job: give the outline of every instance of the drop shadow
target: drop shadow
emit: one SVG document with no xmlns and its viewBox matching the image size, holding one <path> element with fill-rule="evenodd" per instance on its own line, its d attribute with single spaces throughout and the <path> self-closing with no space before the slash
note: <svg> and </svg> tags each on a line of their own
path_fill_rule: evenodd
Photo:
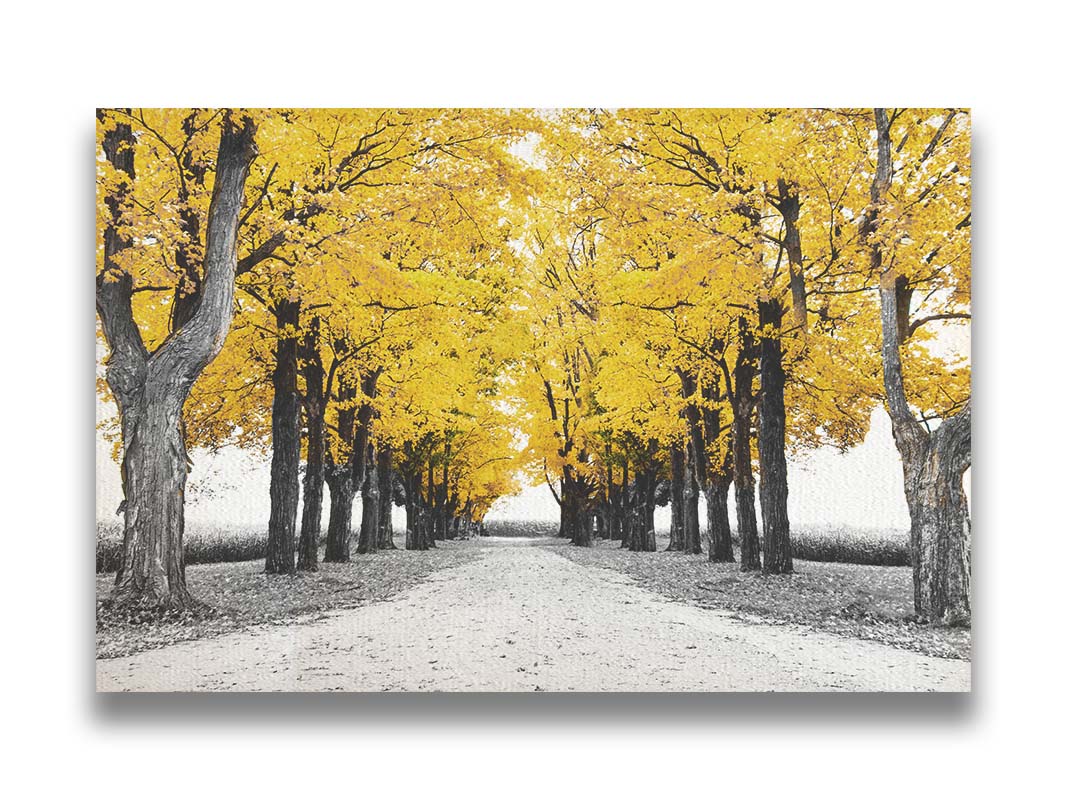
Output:
<svg viewBox="0 0 1067 800">
<path fill-rule="evenodd" d="M 833 727 L 843 724 L 873 730 L 916 725 L 961 727 L 975 721 L 978 711 L 974 696 L 965 693 L 739 694 L 576 693 L 292 694 L 98 694 L 91 703 L 94 720 L 104 726 L 145 725 L 162 728 L 273 723 L 351 726 L 365 723 L 377 729 L 415 725 L 460 728 L 490 725 L 525 730 L 565 725 L 592 726 L 615 723 L 667 724 L 689 726 L 727 725 L 732 728 L 764 725 Z"/>
</svg>

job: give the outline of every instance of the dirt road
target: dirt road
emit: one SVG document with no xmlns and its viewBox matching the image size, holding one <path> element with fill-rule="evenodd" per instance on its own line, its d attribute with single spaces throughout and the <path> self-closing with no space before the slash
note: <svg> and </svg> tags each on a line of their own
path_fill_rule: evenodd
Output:
<svg viewBox="0 0 1067 800">
<path fill-rule="evenodd" d="M 107 691 L 534 691 L 903 691 L 922 690 L 967 691 L 971 679 L 969 662 L 932 658 L 874 643 L 785 627 L 746 623 L 717 612 L 668 601 L 615 572 L 581 566 L 544 549 L 516 541 L 488 548 L 481 560 L 440 572 L 396 599 L 357 609 L 333 612 L 321 621 L 266 627 L 97 662 L 97 689 Z"/>
</svg>

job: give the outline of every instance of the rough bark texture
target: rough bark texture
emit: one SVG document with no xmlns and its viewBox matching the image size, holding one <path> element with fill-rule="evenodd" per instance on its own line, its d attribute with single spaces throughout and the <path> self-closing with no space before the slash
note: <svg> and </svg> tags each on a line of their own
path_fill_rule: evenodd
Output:
<svg viewBox="0 0 1067 800">
<path fill-rule="evenodd" d="M 396 550 L 393 540 L 394 531 L 392 519 L 393 501 L 393 484 L 394 478 L 392 449 L 387 446 L 381 446 L 378 457 L 378 477 L 380 510 L 379 515 L 378 540 L 378 549 L 383 550 Z"/>
<path fill-rule="evenodd" d="M 685 512 L 685 497 L 687 478 L 685 451 L 681 447 L 675 446 L 670 450 L 671 466 L 670 491 L 670 538 L 666 551 L 684 551 L 686 547 Z"/>
<path fill-rule="evenodd" d="M 741 571 L 759 570 L 761 566 L 759 537 L 755 504 L 755 483 L 753 475 L 751 456 L 751 419 L 754 407 L 753 385 L 756 353 L 754 340 L 746 320 L 742 317 L 738 321 L 739 348 L 734 368 L 734 382 L 732 399 L 733 419 L 731 435 L 733 478 L 741 555 Z"/>
<path fill-rule="evenodd" d="M 423 503 L 422 468 L 415 456 L 415 450 L 411 443 L 404 443 L 405 461 L 403 473 L 406 519 L 405 550 L 426 550 L 431 546 L 427 516 Z"/>
<path fill-rule="evenodd" d="M 913 416 L 905 394 L 900 348 L 910 329 L 908 322 L 910 293 L 892 268 L 884 266 L 881 246 L 875 236 L 879 212 L 892 183 L 891 123 L 884 109 L 875 109 L 878 152 L 876 174 L 872 182 L 870 214 L 862 234 L 870 250 L 871 271 L 880 277 L 883 380 L 894 439 L 902 461 L 906 497 L 911 519 L 911 547 L 915 611 L 918 618 L 942 625 L 969 625 L 971 616 L 970 599 L 970 518 L 962 479 L 971 462 L 971 406 L 969 398 L 959 412 L 946 419 L 931 433 Z"/>
<path fill-rule="evenodd" d="M 573 467 L 565 464 L 563 472 L 561 502 L 561 528 L 566 536 L 577 546 L 591 547 L 593 543 L 593 533 L 589 502 L 590 485 L 585 477 L 577 474 Z"/>
<path fill-rule="evenodd" d="M 224 117 L 216 162 L 216 175 L 208 213 L 201 299 L 194 315 L 149 355 L 132 314 L 133 280 L 115 258 L 132 243 L 119 232 L 126 195 L 135 177 L 132 128 L 125 124 L 110 126 L 103 138 L 104 155 L 117 171 L 125 174 L 129 181 L 105 201 L 110 216 L 104 230 L 104 261 L 96 285 L 96 306 L 110 351 L 106 376 L 120 413 L 123 449 L 124 529 L 123 557 L 111 598 L 115 604 L 174 609 L 188 608 L 193 602 L 186 585 L 183 552 L 185 487 L 188 469 L 181 411 L 192 384 L 221 349 L 232 320 L 238 220 L 249 166 L 255 154 L 255 127 L 249 119 L 236 120 L 228 112 Z M 107 112 L 97 112 L 101 123 L 107 123 Z"/>
<path fill-rule="evenodd" d="M 780 331 L 783 312 L 781 303 L 775 299 L 758 302 L 759 322 L 763 333 L 760 338 L 760 369 L 761 395 L 759 405 L 759 427 L 758 446 L 760 465 L 759 494 L 763 525 L 763 572 L 770 574 L 787 574 L 793 571 L 788 510 L 788 488 L 785 440 L 786 419 L 784 395 L 785 379 Z"/>
<path fill-rule="evenodd" d="M 653 465 L 637 471 L 635 478 L 635 504 L 631 514 L 633 520 L 627 549 L 637 552 L 655 552 L 657 548 L 654 527 L 655 493 L 656 489 L 656 470 Z"/>
<path fill-rule="evenodd" d="M 265 571 L 270 574 L 295 574 L 295 552 L 296 519 L 299 502 L 300 399 L 297 389 L 297 357 L 298 341 L 296 335 L 300 320 L 300 301 L 279 300 L 275 308 L 275 322 L 279 337 L 275 352 L 275 364 L 272 381 L 274 395 L 272 407 L 272 447 L 269 520 Z"/>
<path fill-rule="evenodd" d="M 355 411 L 346 404 L 355 397 L 355 389 L 345 381 L 341 381 L 337 394 L 342 406 L 337 415 L 338 439 L 341 450 L 338 464 L 332 457 L 328 457 L 325 479 L 330 489 L 330 504 L 324 560 L 328 562 L 341 563 L 350 561 L 350 537 L 351 517 L 355 487 L 353 459 L 350 451 L 354 444 Z"/>
<path fill-rule="evenodd" d="M 683 539 L 685 552 L 691 554 L 698 554 L 702 552 L 699 521 L 699 500 L 700 492 L 696 477 L 694 459 L 691 452 L 685 461 L 685 478 L 683 486 Z"/>
<path fill-rule="evenodd" d="M 378 472 L 373 445 L 369 445 L 368 449 L 367 474 L 362 486 L 362 514 L 357 553 L 362 554 L 369 554 L 378 552 L 379 528 L 380 496 L 378 478 Z"/>
<path fill-rule="evenodd" d="M 317 571 L 325 472 L 325 416 L 324 373 L 318 346 L 319 332 L 319 319 L 313 317 L 301 345 L 301 366 L 306 388 L 304 402 L 304 409 L 307 431 L 307 460 L 304 481 L 304 500 L 301 521 L 297 568 L 302 571 Z"/>
<path fill-rule="evenodd" d="M 699 488 L 706 498 L 708 517 L 709 560 L 713 562 L 734 562 L 733 546 L 726 500 L 731 481 L 732 454 L 728 446 L 722 458 L 710 459 L 708 451 L 710 445 L 718 442 L 723 432 L 720 413 L 717 409 L 699 408 L 692 401 L 684 408 L 689 432 L 689 449 L 694 477 Z M 697 397 L 698 385 L 696 376 L 687 371 L 679 370 L 683 398 L 688 399 Z M 701 392 L 703 399 L 712 403 L 722 401 L 718 385 L 705 387 Z"/>
<path fill-rule="evenodd" d="M 331 504 L 324 560 L 328 562 L 348 562 L 351 555 L 351 518 L 354 496 L 361 488 L 366 475 L 366 461 L 373 408 L 365 401 L 354 411 L 350 408 L 342 408 L 338 413 L 338 437 L 345 456 L 341 464 L 327 463 L 327 480 L 331 493 Z M 365 396 L 374 398 L 380 368 L 360 379 L 362 390 Z M 355 388 L 350 382 L 342 381 L 338 391 L 338 397 L 344 404 L 356 398 Z"/>
<path fill-rule="evenodd" d="M 327 527 L 326 548 L 323 561 L 333 563 L 344 563 L 350 560 L 351 521 L 355 492 L 355 486 L 347 469 L 341 467 L 326 471 L 326 481 L 330 491 L 330 503 Z"/>
<path fill-rule="evenodd" d="M 728 503 L 728 496 L 731 478 L 724 478 L 712 481 L 705 495 L 708 526 L 709 561 L 729 564 L 735 561 L 729 518 Z"/>
</svg>

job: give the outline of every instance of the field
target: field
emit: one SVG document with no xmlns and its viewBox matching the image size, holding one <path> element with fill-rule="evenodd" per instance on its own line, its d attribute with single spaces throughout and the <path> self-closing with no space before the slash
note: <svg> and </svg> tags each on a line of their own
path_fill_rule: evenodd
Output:
<svg viewBox="0 0 1067 800">
<path fill-rule="evenodd" d="M 266 550 L 266 525 L 234 526 L 214 526 L 188 525 L 185 534 L 185 564 L 190 565 L 245 561 L 264 558 Z M 122 526 L 115 522 L 97 522 L 96 573 L 115 572 L 120 564 L 122 549 Z"/>
<path fill-rule="evenodd" d="M 794 558 L 811 561 L 846 563 L 879 566 L 907 566 L 910 562 L 908 551 L 908 531 L 895 530 L 848 528 L 840 526 L 794 526 L 791 533 Z M 527 520 L 523 521 L 495 521 L 486 522 L 486 534 L 505 537 L 524 536 L 555 536 L 558 530 L 558 523 L 553 521 Z"/>
</svg>

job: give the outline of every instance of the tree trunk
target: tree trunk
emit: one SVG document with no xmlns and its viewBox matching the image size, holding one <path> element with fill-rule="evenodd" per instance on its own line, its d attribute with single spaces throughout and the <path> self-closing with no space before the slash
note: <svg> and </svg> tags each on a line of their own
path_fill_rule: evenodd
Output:
<svg viewBox="0 0 1067 800">
<path fill-rule="evenodd" d="M 392 449 L 384 444 L 379 451 L 378 464 L 379 501 L 380 505 L 378 536 L 378 549 L 383 550 L 395 550 L 392 516 L 393 502 L 393 485 L 394 475 L 392 463 L 393 459 Z"/>
<path fill-rule="evenodd" d="M 780 300 L 767 300 L 758 302 L 760 327 L 763 332 L 760 338 L 760 367 L 761 395 L 759 403 L 759 427 L 758 446 L 760 465 L 759 494 L 763 525 L 764 572 L 770 574 L 787 574 L 793 571 L 788 510 L 788 489 L 785 438 L 786 419 L 784 396 L 785 377 L 780 329 L 783 312 Z"/>
<path fill-rule="evenodd" d="M 173 398 L 156 396 L 159 386 L 149 383 L 145 388 L 144 400 L 137 408 L 127 407 L 124 421 L 134 422 L 135 433 L 127 439 L 123 462 L 124 486 L 126 492 L 124 551 L 112 597 L 116 603 L 127 605 L 139 604 L 184 610 L 193 604 L 186 586 L 183 553 L 184 517 L 184 490 L 188 468 L 180 418 L 182 405 Z"/>
<path fill-rule="evenodd" d="M 302 343 L 302 367 L 306 389 L 304 407 L 307 430 L 307 461 L 304 482 L 304 502 L 301 521 L 297 569 L 303 571 L 316 571 L 318 566 L 318 551 L 321 528 L 322 504 L 325 475 L 325 414 L 324 375 L 318 347 L 319 327 L 319 318 L 313 318 Z"/>
<path fill-rule="evenodd" d="M 379 530 L 380 495 L 378 481 L 378 472 L 373 443 L 368 448 L 366 475 L 362 488 L 362 514 L 360 532 L 357 548 L 357 554 L 369 554 L 378 552 Z"/>
<path fill-rule="evenodd" d="M 350 561 L 350 551 L 351 521 L 355 491 L 355 487 L 348 466 L 334 468 L 326 472 L 326 481 L 330 490 L 330 506 L 328 520 L 326 548 L 323 561 L 334 563 L 344 563 Z"/>
<path fill-rule="evenodd" d="M 684 411 L 689 430 L 689 450 L 694 480 L 704 495 L 707 503 L 709 547 L 709 560 L 715 562 L 733 562 L 734 558 L 727 506 L 728 489 L 731 481 L 732 457 L 729 448 L 711 463 L 708 453 L 709 446 L 717 446 L 723 432 L 720 411 L 716 408 L 700 408 L 689 402 Z M 690 371 L 678 370 L 683 398 L 688 399 L 697 395 L 697 378 Z M 724 400 L 717 381 L 702 390 L 704 400 L 716 405 Z"/>
<path fill-rule="evenodd" d="M 271 505 L 266 557 L 266 572 L 272 574 L 295 574 L 295 540 L 297 511 L 299 503 L 300 415 L 300 401 L 297 389 L 297 344 L 296 331 L 299 327 L 300 301 L 280 300 L 275 309 L 275 320 L 279 338 L 275 354 L 276 361 L 272 379 L 274 395 L 272 410 L 272 448 L 270 498 Z"/>
<path fill-rule="evenodd" d="M 638 471 L 635 479 L 637 491 L 637 499 L 634 517 L 634 526 L 630 534 L 629 549 L 635 552 L 655 552 L 657 548 L 654 527 L 655 493 L 656 485 L 656 470 L 654 465 Z"/>
<path fill-rule="evenodd" d="M 670 538 L 666 551 L 686 551 L 685 504 L 687 475 L 685 451 L 680 446 L 672 446 L 670 453 L 671 462 L 670 505 Z"/>
<path fill-rule="evenodd" d="M 183 547 L 185 487 L 188 467 L 181 413 L 191 386 L 221 349 L 232 320 L 238 222 L 249 166 L 255 154 L 255 126 L 248 117 L 237 121 L 226 111 L 220 136 L 214 185 L 209 207 L 200 303 L 187 323 L 149 355 L 132 312 L 133 279 L 115 258 L 133 244 L 122 232 L 122 217 L 135 174 L 132 128 L 125 124 L 110 125 L 102 140 L 104 155 L 118 173 L 125 173 L 125 182 L 105 202 L 110 216 L 103 233 L 103 268 L 97 276 L 96 306 L 110 351 L 106 376 L 120 413 L 123 453 L 124 527 L 123 556 L 111 597 L 114 605 L 183 610 L 193 603 L 185 582 Z M 107 112 L 97 111 L 101 124 L 107 123 Z"/>
<path fill-rule="evenodd" d="M 561 530 L 575 546 L 591 547 L 593 543 L 591 522 L 588 506 L 588 484 L 583 476 L 576 474 L 573 466 L 565 465 L 563 469 L 563 477 L 561 483 Z"/>
<path fill-rule="evenodd" d="M 892 153 L 889 118 L 884 109 L 875 109 L 878 151 L 876 173 L 871 188 L 871 210 L 861 235 L 870 249 L 871 271 L 880 277 L 879 292 L 881 307 L 883 381 L 894 440 L 902 461 L 906 498 L 911 519 L 911 547 L 915 616 L 939 625 L 970 625 L 970 520 L 962 479 L 971 462 L 971 404 L 969 398 L 960 411 L 944 420 L 931 434 L 913 416 L 906 397 L 900 349 L 909 330 L 906 285 L 891 267 L 884 266 L 881 245 L 872 234 L 876 231 L 882 204 L 892 184 Z"/>
<path fill-rule="evenodd" d="M 422 490 L 421 469 L 417 464 L 408 466 L 410 474 L 405 484 L 407 527 L 404 547 L 408 550 L 426 550 L 430 548 L 429 534 L 427 527 L 427 514 L 422 502 Z"/>
<path fill-rule="evenodd" d="M 702 552 L 699 519 L 699 488 L 696 476 L 694 460 L 690 452 L 690 457 L 686 459 L 685 478 L 683 489 L 683 525 L 685 552 L 689 554 L 698 554 Z"/>
<path fill-rule="evenodd" d="M 728 509 L 728 496 L 731 480 L 730 476 L 719 476 L 712 479 L 705 494 L 708 522 L 709 560 L 718 563 L 731 563 L 735 561 Z M 756 545 L 756 558 L 758 562 L 758 539 Z M 751 516 L 754 524 L 755 513 L 753 508 Z"/>
<path fill-rule="evenodd" d="M 940 625 L 969 625 L 971 617 L 970 596 L 970 523 L 968 503 L 963 488 L 963 475 L 970 466 L 971 456 L 970 403 L 965 409 L 941 424 L 929 438 L 929 442 L 910 483 L 911 538 L 914 569 L 915 609 L 918 617 Z"/>
<path fill-rule="evenodd" d="M 755 487 L 751 459 L 751 419 L 754 403 L 752 390 L 755 366 L 755 343 L 746 319 L 742 316 L 738 320 L 739 348 L 734 367 L 733 418 L 731 434 L 733 478 L 741 555 L 740 570 L 751 571 L 760 569 L 760 546 L 755 505 Z"/>
</svg>

